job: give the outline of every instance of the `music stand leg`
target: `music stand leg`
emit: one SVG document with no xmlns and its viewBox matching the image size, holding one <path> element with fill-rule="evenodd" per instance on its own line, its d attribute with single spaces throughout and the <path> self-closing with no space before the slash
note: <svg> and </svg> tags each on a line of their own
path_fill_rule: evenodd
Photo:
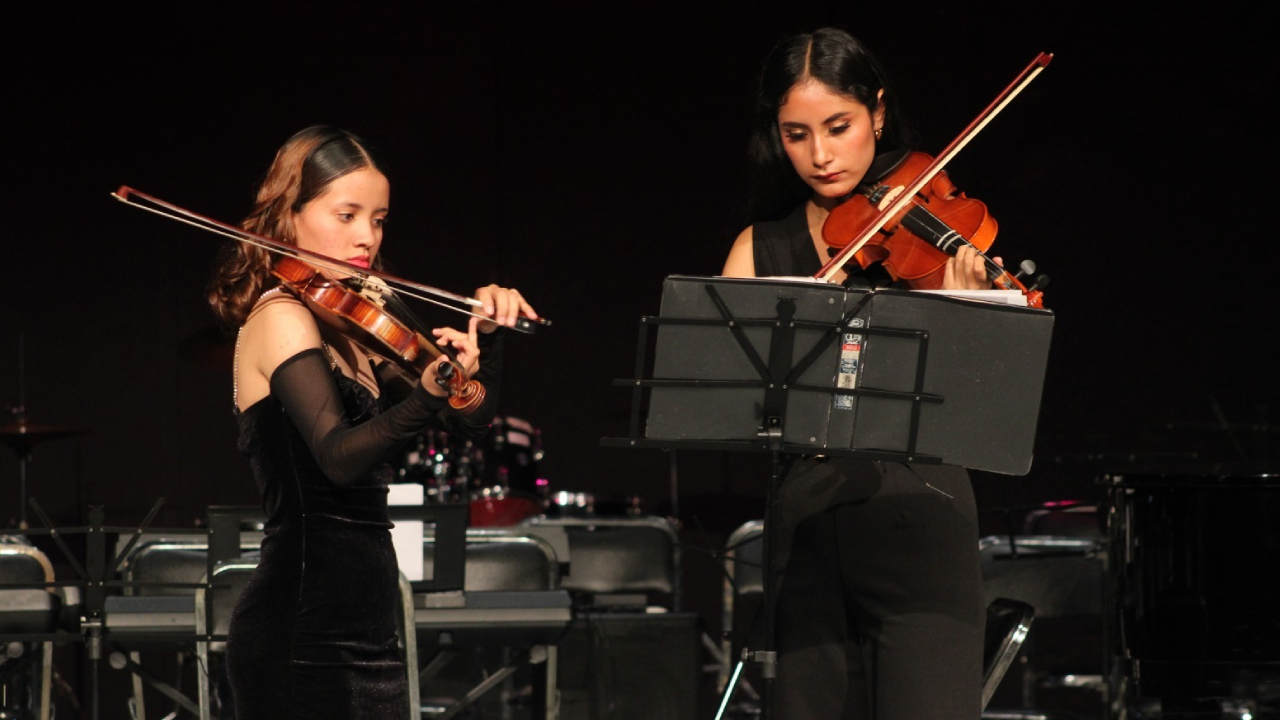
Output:
<svg viewBox="0 0 1280 720">
<path fill-rule="evenodd" d="M 726 684 L 719 707 L 715 716 L 714 720 L 722 720 L 726 709 L 731 698 L 737 686 L 746 661 L 744 652 L 744 658 L 738 661 L 730 678 Z"/>
<path fill-rule="evenodd" d="M 782 478 L 782 453 L 777 450 L 771 450 L 771 473 L 766 499 L 765 516 L 762 529 L 762 585 L 764 600 L 764 631 L 760 649 L 743 648 L 742 656 L 723 692 L 716 720 L 720 720 L 740 680 L 746 662 L 757 662 L 761 664 L 762 686 L 760 692 L 760 720 L 772 720 L 774 716 L 773 707 L 773 683 L 777 670 L 777 662 L 775 630 L 776 598 L 773 529 L 777 523 L 778 496 Z"/>
</svg>

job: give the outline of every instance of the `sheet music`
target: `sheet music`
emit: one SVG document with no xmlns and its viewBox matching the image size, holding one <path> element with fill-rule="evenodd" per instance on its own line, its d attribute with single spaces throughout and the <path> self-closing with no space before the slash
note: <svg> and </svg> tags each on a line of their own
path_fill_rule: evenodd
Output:
<svg viewBox="0 0 1280 720">
<path fill-rule="evenodd" d="M 1002 290 L 990 289 L 988 290 L 916 290 L 916 292 L 939 294 L 960 299 L 973 300 L 1027 307 L 1026 297 L 1020 290 Z"/>
<path fill-rule="evenodd" d="M 939 294 L 959 299 L 970 300 L 1027 307 L 1026 296 L 1019 290 L 977 289 L 973 290 L 912 290 L 912 292 Z M 835 285 L 827 281 L 809 276 L 770 276 L 766 278 L 731 278 L 717 275 L 717 279 L 734 280 L 750 280 L 765 279 L 771 281 L 793 282 L 799 284 L 815 284 Z"/>
</svg>

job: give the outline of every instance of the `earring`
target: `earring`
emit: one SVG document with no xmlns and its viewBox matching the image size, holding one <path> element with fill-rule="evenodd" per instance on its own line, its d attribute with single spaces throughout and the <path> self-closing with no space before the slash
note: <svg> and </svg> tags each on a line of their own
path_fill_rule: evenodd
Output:
<svg viewBox="0 0 1280 720">
<path fill-rule="evenodd" d="M 874 132 L 874 135 L 877 140 L 881 138 L 882 134 L 882 128 L 877 127 Z"/>
</svg>

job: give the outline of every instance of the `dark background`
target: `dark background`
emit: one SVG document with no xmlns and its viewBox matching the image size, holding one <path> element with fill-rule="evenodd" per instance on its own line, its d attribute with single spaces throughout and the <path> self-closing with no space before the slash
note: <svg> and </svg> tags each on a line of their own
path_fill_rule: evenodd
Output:
<svg viewBox="0 0 1280 720">
<path fill-rule="evenodd" d="M 1001 225 L 994 252 L 1011 264 L 1030 257 L 1053 278 L 1044 302 L 1057 315 L 1033 469 L 1025 478 L 974 474 L 985 532 L 1001 529 L 1002 509 L 1052 500 L 1098 498 L 1097 475 L 1153 462 L 1184 467 L 1271 460 L 1277 390 L 1269 348 L 1276 304 L 1269 287 L 1276 266 L 1273 97 L 1276 65 L 1262 17 L 1230 3 L 1140 11 L 1080 2 L 794 2 L 759 4 L 541 2 L 400 10 L 272 4 L 199 10 L 145 3 L 84 12 L 20 10 L 4 22 L 3 168 L 5 177 L 0 332 L 0 405 L 25 404 L 29 422 L 81 428 L 84 434 L 39 445 L 29 466 L 29 492 L 57 524 L 83 524 L 89 505 L 105 505 L 109 524 L 133 524 L 162 496 L 158 526 L 191 526 L 210 504 L 256 504 L 256 491 L 233 441 L 229 344 L 219 341 L 202 293 L 220 239 L 121 205 L 108 195 L 123 183 L 220 220 L 239 221 L 276 148 L 293 132 L 314 122 L 342 126 L 368 137 L 390 160 L 393 211 L 383 252 L 403 276 L 465 294 L 488 281 L 518 287 L 554 325 L 532 337 L 511 336 L 502 409 L 541 428 L 546 454 L 540 468 L 554 490 L 638 495 L 652 513 L 669 513 L 670 462 L 665 452 L 601 449 L 600 438 L 625 434 L 629 396 L 610 381 L 631 375 L 638 317 L 657 313 L 662 279 L 669 274 L 716 274 L 745 219 L 747 142 L 756 73 L 769 47 L 787 33 L 836 24 L 861 37 L 882 58 L 926 152 L 939 152 L 1040 50 L 1056 54 L 1049 68 L 947 168 L 960 188 L 986 203 Z M 761 514 L 766 456 L 682 452 L 679 457 L 680 516 L 691 544 L 714 544 L 739 523 Z M 0 527 L 17 519 L 18 462 L 0 452 Z M 691 604 L 714 615 L 718 588 L 690 584 Z"/>
</svg>

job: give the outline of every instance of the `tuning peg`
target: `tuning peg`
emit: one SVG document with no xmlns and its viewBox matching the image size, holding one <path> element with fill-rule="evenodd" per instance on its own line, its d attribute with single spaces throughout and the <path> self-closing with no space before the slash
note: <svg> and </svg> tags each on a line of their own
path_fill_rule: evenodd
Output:
<svg viewBox="0 0 1280 720">
<path fill-rule="evenodd" d="M 1043 273 L 1036 276 L 1034 284 L 1028 290 L 1039 290 L 1043 291 L 1049 283 L 1050 277 L 1046 274 Z"/>
<path fill-rule="evenodd" d="M 1036 265 L 1034 261 L 1027 259 L 1020 262 L 1019 269 L 1014 275 L 1014 279 L 1020 279 L 1025 276 L 1029 276 L 1035 273 L 1036 269 Z"/>
</svg>

